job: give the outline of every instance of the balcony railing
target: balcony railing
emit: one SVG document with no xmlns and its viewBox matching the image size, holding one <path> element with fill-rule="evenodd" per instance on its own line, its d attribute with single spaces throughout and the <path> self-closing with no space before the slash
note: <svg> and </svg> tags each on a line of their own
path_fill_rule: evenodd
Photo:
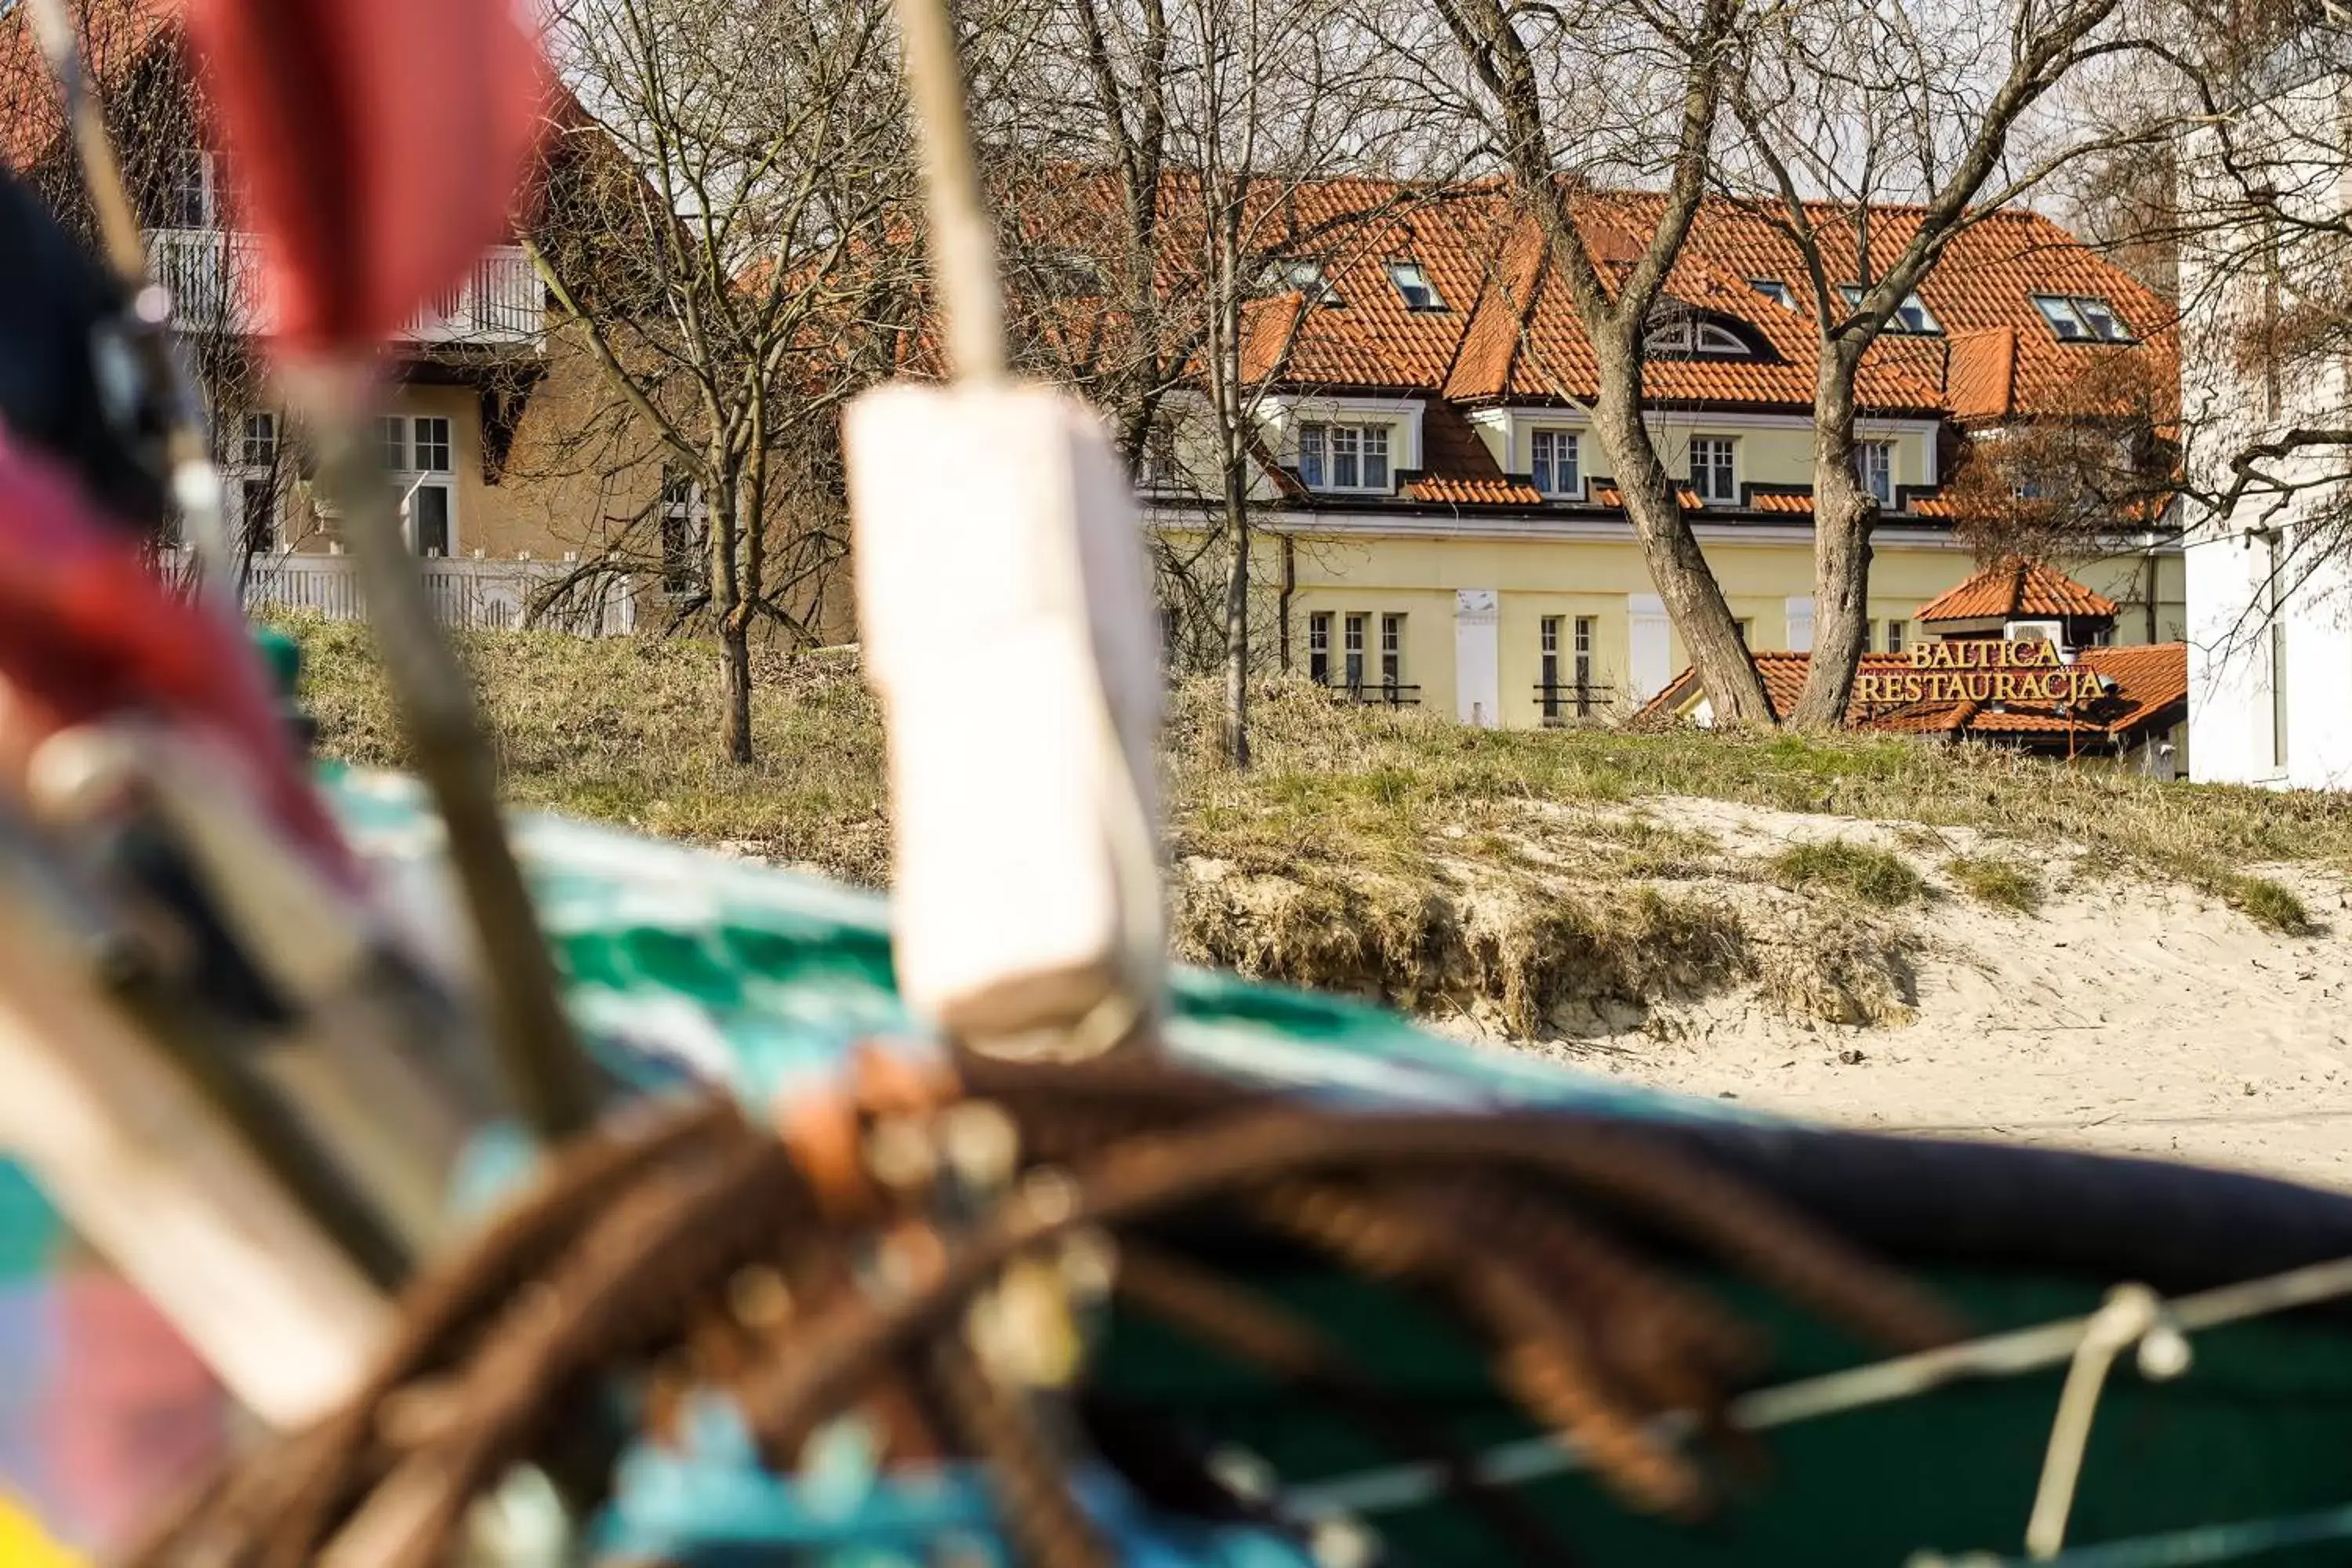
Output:
<svg viewBox="0 0 2352 1568">
<path fill-rule="evenodd" d="M 635 585 L 624 580 L 595 578 L 579 581 L 576 563 L 432 557 L 420 562 L 420 571 L 436 618 L 449 628 L 471 630 L 548 629 L 588 637 L 629 635 L 637 629 Z M 247 610 L 268 608 L 312 613 L 331 620 L 365 619 L 354 559 L 348 555 L 268 552 L 248 557 L 240 588 Z M 189 569 L 184 548 L 163 551 L 162 569 L 179 577 Z"/>
<path fill-rule="evenodd" d="M 1562 724 L 1570 718 L 1590 719 L 1608 708 L 1614 694 L 1613 687 L 1585 682 L 1567 683 L 1538 683 L 1534 687 L 1543 721 L 1547 725 Z"/>
<path fill-rule="evenodd" d="M 153 270 L 173 298 L 175 322 L 187 331 L 268 335 L 272 313 L 262 287 L 257 237 L 246 232 L 223 229 L 160 229 L 148 232 Z M 399 334 L 402 341 L 422 344 L 515 345 L 538 343 L 544 332 L 544 294 L 533 266 L 521 247 L 503 246 L 487 250 L 458 286 L 421 311 Z"/>
<path fill-rule="evenodd" d="M 1420 705 L 1421 686 L 1391 682 L 1381 682 L 1335 688 L 1336 694 L 1351 702 L 1366 705 L 1397 707 Z"/>
</svg>

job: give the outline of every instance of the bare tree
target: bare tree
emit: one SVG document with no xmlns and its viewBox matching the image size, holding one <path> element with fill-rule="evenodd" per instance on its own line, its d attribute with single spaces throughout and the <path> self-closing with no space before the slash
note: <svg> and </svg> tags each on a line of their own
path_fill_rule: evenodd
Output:
<svg viewBox="0 0 2352 1568">
<path fill-rule="evenodd" d="M 737 763 L 751 761 L 752 636 L 761 624 L 792 641 L 812 641 L 807 586 L 845 553 L 828 438 L 840 401 L 883 369 L 904 326 L 908 290 L 900 285 L 907 150 L 886 6 L 874 0 L 578 0 L 555 19 L 551 47 L 575 100 L 563 111 L 530 248 L 568 338 L 593 360 L 618 408 L 595 436 L 614 464 L 664 473 L 659 485 L 638 480 L 602 568 L 626 571 L 657 561 L 681 594 L 682 609 L 708 616 L 722 647 L 722 748 Z M 700 554 L 698 573 L 680 559 L 689 547 Z"/>
<path fill-rule="evenodd" d="M 1742 16 L 1738 0 L 1700 0 L 1685 10 L 1638 3 L 1586 5 L 1570 16 L 1548 8 L 1507 8 L 1498 0 L 1437 0 L 1439 12 L 1476 81 L 1475 101 L 1519 198 L 1542 235 L 1551 272 L 1566 285 L 1597 362 L 1600 391 L 1593 424 L 1612 462 L 1620 494 L 1652 578 L 1690 655 L 1717 721 L 1768 725 L 1774 718 L 1736 621 L 1697 542 L 1643 414 L 1643 342 L 1706 190 L 1711 154 Z M 1664 186 L 1655 228 L 1629 261 L 1601 252 L 1580 214 L 1589 193 L 1606 179 L 1636 184 L 1658 176 Z"/>
<path fill-rule="evenodd" d="M 1734 195 L 1773 224 L 1800 255 L 1820 345 L 1814 395 L 1815 634 L 1806 685 L 1790 721 L 1818 730 L 1842 724 L 1868 632 L 1870 541 L 1880 506 L 1860 479 L 1854 458 L 1858 375 L 1882 334 L 1927 327 L 1912 297 L 1948 247 L 1969 226 L 2025 196 L 2083 148 L 2063 134 L 2022 159 L 2012 155 L 2021 122 L 2070 71 L 2130 48 L 2129 39 L 2107 26 L 2122 0 L 2020 0 L 1939 16 L 1930 28 L 1913 12 L 1868 0 L 1828 0 L 1780 12 L 1771 26 L 1752 30 L 1727 77 L 1727 103 L 1742 136 L 1717 166 Z M 1922 204 L 1892 222 L 1881 212 L 1893 200 Z"/>
<path fill-rule="evenodd" d="M 1049 8 L 1051 23 L 1020 37 L 1039 48 L 1029 83 L 1006 88 L 1049 97 L 998 145 L 1014 282 L 1030 369 L 1076 385 L 1105 412 L 1131 469 L 1168 504 L 1188 490 L 1201 506 L 1202 529 L 1159 529 L 1154 541 L 1163 595 L 1182 634 L 1201 611 L 1213 626 L 1226 691 L 1225 751 L 1237 766 L 1248 761 L 1248 681 L 1267 644 L 1254 615 L 1253 538 L 1279 457 L 1265 437 L 1272 403 L 1312 380 L 1297 353 L 1336 280 L 1416 192 L 1391 183 L 1349 183 L 1349 174 L 1380 168 L 1398 120 L 1383 115 L 1388 81 L 1374 66 L 1377 40 L 1334 6 L 1253 0 L 1082 0 Z"/>
</svg>

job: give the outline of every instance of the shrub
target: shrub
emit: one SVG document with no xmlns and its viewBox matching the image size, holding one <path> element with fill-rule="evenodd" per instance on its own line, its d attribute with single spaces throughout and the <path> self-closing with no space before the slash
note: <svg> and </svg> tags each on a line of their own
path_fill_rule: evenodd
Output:
<svg viewBox="0 0 2352 1568">
<path fill-rule="evenodd" d="M 1958 856 L 1947 863 L 1946 871 L 1962 889 L 1981 902 L 2025 915 L 2034 912 L 2042 901 L 2043 889 L 2038 870 L 2011 859 L 1987 856 Z"/>
<path fill-rule="evenodd" d="M 1877 906 L 1893 908 L 1923 897 L 1926 883 L 1906 861 L 1892 852 L 1843 839 L 1791 845 L 1770 861 L 1771 875 L 1783 886 L 1795 889 L 1824 888 Z"/>
</svg>

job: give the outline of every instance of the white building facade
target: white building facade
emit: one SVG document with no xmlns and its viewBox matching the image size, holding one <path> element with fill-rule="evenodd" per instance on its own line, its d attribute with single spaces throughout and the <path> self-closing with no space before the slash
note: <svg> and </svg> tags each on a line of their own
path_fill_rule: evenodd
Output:
<svg viewBox="0 0 2352 1568">
<path fill-rule="evenodd" d="M 2342 354 L 2283 356 L 2249 348 L 2297 307 L 2323 271 L 2341 296 L 2345 224 L 2352 223 L 2352 79 L 2337 73 L 2280 89 L 2237 115 L 2225 130 L 2201 130 L 2183 142 L 2184 212 L 2218 220 L 2196 227 L 2181 253 L 2183 425 L 2191 484 L 2203 494 L 2228 492 L 2249 449 L 2294 429 L 2342 429 L 2352 424 L 2352 386 Z M 2352 497 L 2342 479 L 2352 453 L 2327 445 L 2259 462 L 2266 480 L 2244 489 L 2232 505 L 2189 518 L 2185 548 L 2191 774 L 2201 781 L 2315 789 L 2352 789 L 2352 563 L 2346 559 L 2343 520 Z M 2266 217 L 2247 189 L 2272 192 L 2282 217 Z"/>
</svg>

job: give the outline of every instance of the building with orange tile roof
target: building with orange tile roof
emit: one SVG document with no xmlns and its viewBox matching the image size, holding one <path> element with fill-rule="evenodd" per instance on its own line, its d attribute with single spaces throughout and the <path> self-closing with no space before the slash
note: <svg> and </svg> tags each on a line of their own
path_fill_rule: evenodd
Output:
<svg viewBox="0 0 2352 1568">
<path fill-rule="evenodd" d="M 1253 303 L 1265 471 L 1255 491 L 1274 547 L 1268 607 L 1289 667 L 1370 700 L 1417 702 L 1480 724 L 1531 724 L 1634 709 L 1666 685 L 1684 653 L 1640 556 L 1591 419 L 1598 368 L 1567 291 L 1551 275 L 1539 238 L 1494 184 L 1416 187 L 1351 179 L 1286 194 L 1300 208 L 1298 253 L 1274 270 L 1278 290 Z M 1858 384 L 1863 477 L 1880 501 L 1869 615 L 1872 647 L 1898 650 L 1927 633 L 1914 614 L 1975 574 L 1952 479 L 1976 451 L 2025 422 L 2114 420 L 2117 366 L 2158 388 L 2177 385 L 2176 347 L 2165 302 L 2039 214 L 1992 213 L 1961 232 L 1895 324 L 1866 354 Z M 1651 334 L 1644 379 L 1649 422 L 1702 546 L 1754 648 L 1801 652 L 1811 646 L 1811 405 L 1822 328 L 1801 257 L 1767 216 L 1719 199 L 1704 205 Z M 2155 642 L 2182 636 L 2179 562 L 2165 530 L 2121 525 L 2107 555 L 2069 563 L 2121 641 Z M 1636 253 L 1658 202 L 1643 193 L 1591 192 L 1573 210 L 1598 254 Z M 1181 461 L 1162 466 L 1147 499 L 1163 528 L 1206 519 L 1207 486 Z M 1885 206 L 1869 214 L 1875 245 L 1899 246 L 1918 212 Z"/>
</svg>

